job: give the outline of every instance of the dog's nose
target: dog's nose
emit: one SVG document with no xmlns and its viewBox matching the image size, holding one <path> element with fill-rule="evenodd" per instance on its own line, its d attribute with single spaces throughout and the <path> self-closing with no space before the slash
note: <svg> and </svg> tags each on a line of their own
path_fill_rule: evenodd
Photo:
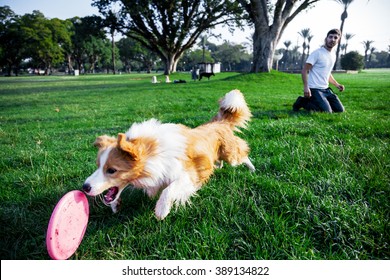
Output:
<svg viewBox="0 0 390 280">
<path fill-rule="evenodd" d="M 83 190 L 87 193 L 89 193 L 91 190 L 91 185 L 88 183 L 84 183 L 82 187 Z"/>
</svg>

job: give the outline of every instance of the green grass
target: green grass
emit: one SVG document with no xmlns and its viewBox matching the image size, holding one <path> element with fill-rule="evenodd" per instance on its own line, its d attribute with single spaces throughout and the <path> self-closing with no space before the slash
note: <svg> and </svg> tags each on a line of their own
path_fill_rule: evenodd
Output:
<svg viewBox="0 0 390 280">
<path fill-rule="evenodd" d="M 218 99 L 231 89 L 238 88 L 243 92 L 254 115 L 249 127 L 242 135 L 251 145 L 251 157 L 257 170 L 253 175 L 244 167 L 233 168 L 225 165 L 223 169 L 217 170 L 210 180 L 191 200 L 191 205 L 174 210 L 163 222 L 156 221 L 153 212 L 155 201 L 150 200 L 139 190 L 124 191 L 122 210 L 115 215 L 98 200 L 90 199 L 90 218 L 85 237 L 72 259 L 389 259 L 390 154 L 389 150 L 390 128 L 390 71 L 384 70 L 355 74 L 337 74 L 336 78 L 347 87 L 339 96 L 346 108 L 346 113 L 334 114 L 291 112 L 292 104 L 302 91 L 301 76 L 274 72 L 267 74 L 247 74 L 223 73 L 204 81 L 181 84 L 151 84 L 151 75 L 140 74 L 109 76 L 104 75 L 71 77 L 64 76 L 0 78 L 0 172 L 1 176 L 0 201 L 1 259 L 46 259 L 45 234 L 51 213 L 58 200 L 68 191 L 81 188 L 83 181 L 94 171 L 96 152 L 92 144 L 97 135 L 124 133 L 133 122 L 155 117 L 165 122 L 182 123 L 192 127 L 207 121 L 216 113 Z M 190 74 L 174 74 L 171 79 L 190 79 Z"/>
</svg>

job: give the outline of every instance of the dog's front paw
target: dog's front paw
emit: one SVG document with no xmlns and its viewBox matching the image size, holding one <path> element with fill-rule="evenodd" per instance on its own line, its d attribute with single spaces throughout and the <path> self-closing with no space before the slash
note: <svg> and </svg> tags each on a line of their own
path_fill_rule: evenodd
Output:
<svg viewBox="0 0 390 280">
<path fill-rule="evenodd" d="M 156 205 L 155 212 L 156 217 L 158 220 L 162 220 L 170 213 L 171 205 L 165 201 L 162 201 L 163 200 L 159 199 Z"/>
</svg>

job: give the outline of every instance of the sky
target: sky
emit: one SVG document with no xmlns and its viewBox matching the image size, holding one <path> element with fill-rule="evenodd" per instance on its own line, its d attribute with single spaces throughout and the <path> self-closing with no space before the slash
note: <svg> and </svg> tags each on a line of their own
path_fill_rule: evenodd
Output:
<svg viewBox="0 0 390 280">
<path fill-rule="evenodd" d="M 349 40 L 348 51 L 357 51 L 362 54 L 364 53 L 364 47 L 362 42 L 369 40 L 374 41 L 371 45 L 379 51 L 387 51 L 390 45 L 390 0 L 354 0 L 350 5 L 348 9 L 348 17 L 345 22 L 344 29 L 344 33 L 356 34 L 353 38 Z M 302 39 L 298 33 L 301 29 L 309 28 L 313 37 L 311 44 L 312 50 L 322 45 L 327 32 L 331 29 L 340 27 L 341 22 L 340 18 L 343 11 L 343 6 L 333 0 L 321 0 L 314 7 L 306 11 L 301 12 L 288 26 L 284 32 L 277 48 L 284 48 L 283 42 L 290 40 L 292 42 L 291 46 L 302 45 Z M 83 17 L 89 15 L 98 14 L 98 10 L 91 6 L 92 0 L 0 0 L 0 6 L 8 5 L 17 15 L 22 15 L 26 13 L 30 13 L 34 10 L 39 10 L 48 18 L 57 18 L 64 19 L 71 18 L 75 16 Z M 251 36 L 252 30 L 248 27 L 243 31 L 236 30 L 232 35 L 226 28 L 220 27 L 214 31 L 222 35 L 221 40 L 211 39 L 209 40 L 215 43 L 220 44 L 225 40 L 236 43 L 250 42 L 247 38 Z"/>
</svg>

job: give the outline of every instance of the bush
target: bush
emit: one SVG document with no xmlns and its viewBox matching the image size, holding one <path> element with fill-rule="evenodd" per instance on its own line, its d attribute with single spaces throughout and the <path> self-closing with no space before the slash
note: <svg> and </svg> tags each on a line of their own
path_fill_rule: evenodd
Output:
<svg viewBox="0 0 390 280">
<path fill-rule="evenodd" d="M 357 52 L 355 51 L 351 51 L 342 57 L 340 63 L 341 61 L 341 65 L 342 69 L 349 70 L 359 70 L 363 69 L 364 65 L 364 57 Z"/>
</svg>

